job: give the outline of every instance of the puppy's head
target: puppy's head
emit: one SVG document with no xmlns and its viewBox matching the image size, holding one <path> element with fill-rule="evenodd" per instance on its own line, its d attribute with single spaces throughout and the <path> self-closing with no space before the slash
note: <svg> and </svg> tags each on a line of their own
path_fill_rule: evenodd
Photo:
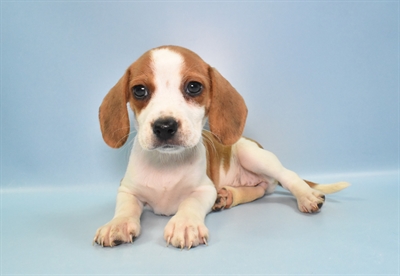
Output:
<svg viewBox="0 0 400 276">
<path fill-rule="evenodd" d="M 121 147 L 127 140 L 129 133 L 129 118 L 126 105 L 129 104 L 135 115 L 135 125 L 138 131 L 138 141 L 143 149 L 171 153 L 178 153 L 187 148 L 191 148 L 197 145 L 201 140 L 202 129 L 208 116 L 211 131 L 224 145 L 231 145 L 239 139 L 243 131 L 247 114 L 247 109 L 243 99 L 225 78 L 203 61 L 199 56 L 187 49 L 175 46 L 165 46 L 150 50 L 143 55 L 127 69 L 125 73 L 115 86 L 109 91 L 100 107 L 99 117 L 103 138 L 108 145 L 114 148 Z"/>
</svg>

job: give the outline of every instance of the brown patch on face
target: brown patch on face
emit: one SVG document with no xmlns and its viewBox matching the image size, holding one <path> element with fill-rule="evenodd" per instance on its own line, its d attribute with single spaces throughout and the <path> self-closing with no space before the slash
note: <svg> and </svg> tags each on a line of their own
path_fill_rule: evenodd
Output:
<svg viewBox="0 0 400 276">
<path fill-rule="evenodd" d="M 205 145 L 207 153 L 207 174 L 217 188 L 219 184 L 220 169 L 222 163 L 224 169 L 226 173 L 229 170 L 232 152 L 232 146 L 226 146 L 220 143 L 218 139 L 209 131 L 203 130 L 202 134 L 203 138 L 203 144 Z"/>
<path fill-rule="evenodd" d="M 144 54 L 137 60 L 128 68 L 130 75 L 128 86 L 129 91 L 128 91 L 130 107 L 134 112 L 137 115 L 146 107 L 150 100 L 156 88 L 155 86 L 154 79 L 151 56 L 151 50 Z M 146 87 L 148 91 L 148 96 L 143 99 L 136 99 L 132 93 L 132 88 L 137 85 L 142 85 Z"/>
<path fill-rule="evenodd" d="M 197 54 L 187 49 L 177 46 L 166 46 L 166 48 L 178 53 L 182 56 L 184 61 L 181 73 L 182 77 L 181 90 L 185 99 L 190 103 L 193 103 L 200 106 L 204 106 L 208 107 L 210 102 L 210 82 L 208 74 L 209 65 L 202 60 Z M 185 91 L 186 86 L 190 81 L 195 81 L 201 83 L 203 87 L 203 90 L 201 94 L 194 96 L 188 95 Z"/>
</svg>

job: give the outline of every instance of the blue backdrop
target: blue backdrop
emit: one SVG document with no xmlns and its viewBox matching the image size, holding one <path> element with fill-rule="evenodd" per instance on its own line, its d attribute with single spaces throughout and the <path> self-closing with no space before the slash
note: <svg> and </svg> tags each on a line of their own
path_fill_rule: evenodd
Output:
<svg viewBox="0 0 400 276">
<path fill-rule="evenodd" d="M 166 44 L 181 45 L 195 51 L 225 76 L 245 98 L 249 111 L 245 135 L 257 140 L 278 156 L 285 165 L 303 176 L 326 174 L 394 172 L 399 166 L 399 50 L 398 5 L 396 1 L 369 2 L 357 1 L 296 1 L 268 2 L 238 1 L 192 2 L 142 1 L 134 2 L 77 2 L 60 1 L 45 2 L 3 2 L 1 25 L 1 180 L 3 189 L 32 187 L 36 185 L 58 186 L 111 184 L 117 186 L 124 172 L 129 154 L 129 145 L 119 150 L 108 148 L 102 140 L 97 117 L 98 108 L 104 96 L 133 61 L 148 49 Z"/>
</svg>

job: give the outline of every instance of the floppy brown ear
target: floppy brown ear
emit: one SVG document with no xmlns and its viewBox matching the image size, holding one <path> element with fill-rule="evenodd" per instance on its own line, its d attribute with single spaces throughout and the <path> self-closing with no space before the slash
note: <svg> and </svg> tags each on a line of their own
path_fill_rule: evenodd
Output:
<svg viewBox="0 0 400 276">
<path fill-rule="evenodd" d="M 211 101 L 210 108 L 208 113 L 210 130 L 220 141 L 223 145 L 232 145 L 238 140 L 239 140 L 243 132 L 247 115 L 247 108 L 242 97 L 222 75 L 214 68 L 210 68 L 209 72 L 211 80 Z"/>
<path fill-rule="evenodd" d="M 129 72 L 127 70 L 124 75 L 108 93 L 103 100 L 99 110 L 99 117 L 102 134 L 104 140 L 111 148 L 118 148 L 125 144 L 129 134 L 130 129 L 129 118 L 127 109 Z"/>
</svg>

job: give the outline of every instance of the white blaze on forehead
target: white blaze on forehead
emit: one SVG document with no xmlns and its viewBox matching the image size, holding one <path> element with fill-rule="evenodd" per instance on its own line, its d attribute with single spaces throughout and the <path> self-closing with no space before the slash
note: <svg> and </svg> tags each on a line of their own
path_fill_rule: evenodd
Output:
<svg viewBox="0 0 400 276">
<path fill-rule="evenodd" d="M 159 88 L 168 88 L 172 87 L 176 89 L 180 87 L 182 78 L 181 74 L 182 68 L 184 61 L 183 57 L 179 54 L 168 49 L 157 49 L 152 51 L 152 66 L 155 78 L 156 90 Z"/>
</svg>

